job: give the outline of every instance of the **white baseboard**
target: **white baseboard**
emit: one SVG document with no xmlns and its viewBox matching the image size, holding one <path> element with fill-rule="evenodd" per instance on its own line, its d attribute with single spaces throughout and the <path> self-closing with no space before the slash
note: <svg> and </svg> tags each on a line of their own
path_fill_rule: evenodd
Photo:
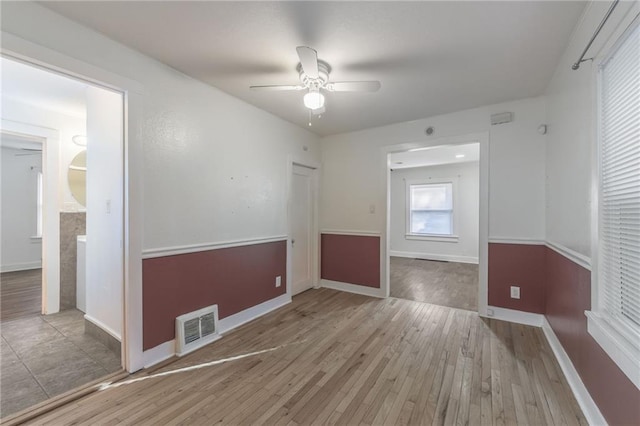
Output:
<svg viewBox="0 0 640 426">
<path fill-rule="evenodd" d="M 573 393 L 587 420 L 590 425 L 605 425 L 608 424 L 593 400 L 566 352 L 554 332 L 551 326 L 545 316 L 542 326 L 543 331 L 562 370 Z"/>
<path fill-rule="evenodd" d="M 42 269 L 42 261 L 36 261 L 34 262 L 28 262 L 12 264 L 4 265 L 0 265 L 0 272 L 4 273 L 5 272 L 12 272 L 28 270 L 37 269 Z"/>
<path fill-rule="evenodd" d="M 326 288 L 347 292 L 368 296 L 382 298 L 386 297 L 381 288 L 376 288 L 353 284 L 329 280 L 321 279 L 320 286 Z"/>
<path fill-rule="evenodd" d="M 544 319 L 544 315 L 540 314 L 521 311 L 498 307 L 492 306 L 487 306 L 487 315 L 480 315 L 490 318 L 521 324 L 539 327 L 542 327 Z"/>
<path fill-rule="evenodd" d="M 430 260 L 453 262 L 463 263 L 478 264 L 479 262 L 478 257 L 475 257 L 452 255 L 432 254 L 430 253 L 412 252 L 396 251 L 393 250 L 389 252 L 391 256 L 395 257 L 412 258 Z"/>
<path fill-rule="evenodd" d="M 170 341 L 165 342 L 151 349 L 143 351 L 143 364 L 144 368 L 148 368 L 161 362 L 175 355 L 176 354 L 175 347 L 175 339 Z"/>
<path fill-rule="evenodd" d="M 92 323 L 116 339 L 121 342 L 121 338 L 120 333 L 117 332 L 106 325 L 102 322 L 93 317 L 88 314 L 84 314 L 84 319 Z"/>
<path fill-rule="evenodd" d="M 267 314 L 274 310 L 291 303 L 291 296 L 287 294 L 284 294 L 275 298 L 262 303 L 220 320 L 219 323 L 219 327 L 220 333 L 224 335 L 230 331 L 247 323 L 257 318 Z"/>
<path fill-rule="evenodd" d="M 244 324 L 260 317 L 287 304 L 291 303 L 291 298 L 288 294 L 284 294 L 275 298 L 262 303 L 220 320 L 218 325 L 221 334 L 223 335 Z M 175 340 L 170 340 L 143 352 L 143 360 L 144 368 L 148 368 L 169 358 L 176 355 L 175 344 Z"/>
</svg>

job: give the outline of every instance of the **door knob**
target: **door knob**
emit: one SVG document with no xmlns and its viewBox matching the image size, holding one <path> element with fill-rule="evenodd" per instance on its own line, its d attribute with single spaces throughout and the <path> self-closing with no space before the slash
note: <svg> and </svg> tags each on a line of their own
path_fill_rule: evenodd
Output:
<svg viewBox="0 0 640 426">
<path fill-rule="evenodd" d="M 295 244 L 295 239 L 292 239 L 291 242 L 293 244 Z"/>
</svg>

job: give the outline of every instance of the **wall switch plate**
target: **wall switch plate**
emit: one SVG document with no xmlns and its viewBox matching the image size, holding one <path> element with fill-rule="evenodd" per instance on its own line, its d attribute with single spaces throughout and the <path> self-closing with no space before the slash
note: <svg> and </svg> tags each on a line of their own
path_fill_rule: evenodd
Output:
<svg viewBox="0 0 640 426">
<path fill-rule="evenodd" d="M 376 208 L 375 204 L 370 204 L 369 208 L 369 212 L 370 214 L 374 214 L 376 209 Z"/>
<path fill-rule="evenodd" d="M 520 299 L 520 287 L 516 286 L 511 286 L 510 288 L 510 292 L 511 298 L 516 299 Z"/>
<path fill-rule="evenodd" d="M 275 280 L 275 287 L 280 287 L 281 285 L 281 276 L 277 276 Z"/>
</svg>

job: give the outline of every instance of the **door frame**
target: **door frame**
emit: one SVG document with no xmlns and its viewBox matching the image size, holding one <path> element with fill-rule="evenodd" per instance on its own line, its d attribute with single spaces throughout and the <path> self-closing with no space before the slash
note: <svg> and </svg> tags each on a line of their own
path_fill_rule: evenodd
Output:
<svg viewBox="0 0 640 426">
<path fill-rule="evenodd" d="M 293 169 L 294 165 L 304 167 L 311 170 L 312 209 L 311 234 L 311 245 L 312 249 L 311 258 L 312 262 L 311 269 L 312 288 L 319 288 L 320 284 L 320 272 L 319 267 L 320 263 L 319 218 L 319 180 L 320 164 L 312 160 L 299 158 L 289 155 L 287 162 L 287 261 L 286 293 L 292 298 L 292 234 L 293 222 L 292 217 L 293 208 L 292 204 L 293 176 Z"/>
<path fill-rule="evenodd" d="M 385 208 L 382 213 L 385 232 L 383 234 L 381 240 L 381 257 L 380 261 L 381 269 L 381 288 L 383 297 L 390 297 L 390 215 L 391 201 L 390 190 L 391 178 L 389 154 L 407 151 L 413 149 L 439 146 L 444 145 L 459 145 L 473 143 L 479 143 L 480 148 L 479 169 L 479 272 L 478 299 L 478 312 L 480 316 L 487 316 L 488 302 L 488 250 L 489 214 L 489 132 L 479 132 L 470 134 L 437 138 L 428 140 L 381 147 L 381 165 L 384 171 L 383 175 L 384 183 L 380 186 L 382 189 L 380 197 Z"/>
<path fill-rule="evenodd" d="M 1 32 L 2 44 L 0 55 L 9 59 L 78 80 L 86 83 L 122 94 L 123 102 L 123 164 L 124 168 L 123 179 L 124 210 L 123 215 L 123 251 L 124 263 L 122 308 L 123 322 L 121 337 L 121 362 L 126 371 L 133 372 L 144 367 L 142 336 L 142 243 L 143 239 L 142 198 L 142 142 L 136 133 L 128 130 L 142 127 L 142 114 L 144 87 L 138 82 L 103 69 L 3 31 Z"/>
<path fill-rule="evenodd" d="M 42 299 L 41 314 L 56 314 L 60 308 L 60 221 L 59 216 L 60 190 L 57 178 L 54 182 L 48 178 L 54 176 L 59 176 L 60 170 L 60 159 L 59 130 L 9 120 L 0 119 L 0 131 L 6 134 L 29 138 L 42 144 L 42 168 L 44 192 L 43 224 L 41 245 L 42 267 L 42 282 L 41 287 Z"/>
</svg>

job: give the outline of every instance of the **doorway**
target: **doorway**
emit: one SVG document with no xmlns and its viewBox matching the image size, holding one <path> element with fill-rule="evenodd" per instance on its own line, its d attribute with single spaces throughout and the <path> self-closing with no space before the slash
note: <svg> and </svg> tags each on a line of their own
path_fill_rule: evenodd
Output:
<svg viewBox="0 0 640 426">
<path fill-rule="evenodd" d="M 316 284 L 317 266 L 317 216 L 316 211 L 317 203 L 316 196 L 317 192 L 316 185 L 317 180 L 315 168 L 293 163 L 291 173 L 290 204 L 291 254 L 291 295 L 294 296 L 312 288 Z"/>
<path fill-rule="evenodd" d="M 387 259 L 389 296 L 455 308 L 480 312 L 486 292 L 483 287 L 483 246 L 487 242 L 482 238 L 485 219 L 481 213 L 487 202 L 481 198 L 481 143 L 468 138 L 460 138 L 454 143 L 444 141 L 426 146 L 393 150 L 387 154 L 388 191 L 387 196 Z"/>
<path fill-rule="evenodd" d="M 11 258 L 17 250 L 4 248 L 8 243 L 10 224 L 2 223 L 2 273 L 0 284 L 3 300 L 6 293 L 29 294 L 30 301 L 39 296 L 40 302 L 38 308 L 14 312 L 10 317 L 2 316 L 2 399 L 0 417 L 5 417 L 122 369 L 124 342 L 122 338 L 124 271 L 124 99 L 122 94 L 2 56 L 2 115 L 3 151 L 7 137 L 38 140 L 42 167 L 33 166 L 34 179 L 29 188 L 29 205 L 23 208 L 14 202 L 3 203 L 3 215 L 19 212 L 30 232 L 18 238 L 29 238 L 31 246 L 40 245 L 34 252 L 38 263 L 26 263 L 10 272 L 5 272 L 6 267 L 16 263 Z M 26 194 L 3 176 L 3 196 L 7 188 Z M 3 154 L 3 159 L 21 166 L 11 156 Z"/>
</svg>

